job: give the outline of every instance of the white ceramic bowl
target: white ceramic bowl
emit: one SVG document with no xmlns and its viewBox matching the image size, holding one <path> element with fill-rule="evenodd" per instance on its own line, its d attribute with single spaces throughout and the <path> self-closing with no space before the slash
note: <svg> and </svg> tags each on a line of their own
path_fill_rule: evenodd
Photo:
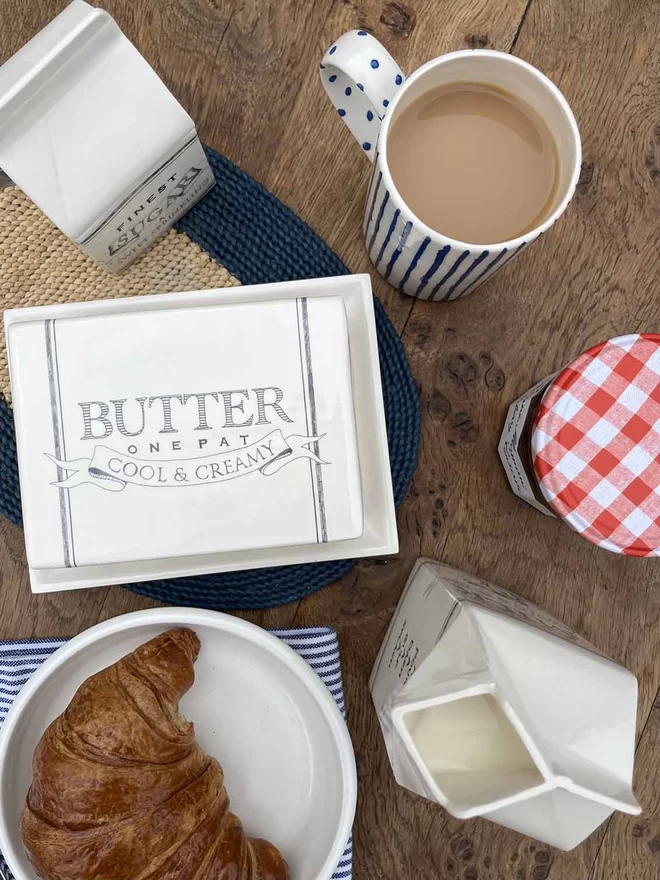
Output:
<svg viewBox="0 0 660 880">
<path fill-rule="evenodd" d="M 195 666 L 195 683 L 180 703 L 183 714 L 194 722 L 199 745 L 222 762 L 233 810 L 243 821 L 247 834 L 268 838 L 282 851 L 290 866 L 292 880 L 330 880 L 348 842 L 355 811 L 357 787 L 354 755 L 348 731 L 334 700 L 316 673 L 289 647 L 274 636 L 246 621 L 216 612 L 193 609 L 167 608 L 136 612 L 101 623 L 75 637 L 46 661 L 25 685 L 8 714 L 0 736 L 0 848 L 17 880 L 36 880 L 23 851 L 18 828 L 19 817 L 31 779 L 31 762 L 34 749 L 45 728 L 68 704 L 78 686 L 89 676 L 171 627 L 189 627 L 197 633 L 203 646 Z"/>
</svg>

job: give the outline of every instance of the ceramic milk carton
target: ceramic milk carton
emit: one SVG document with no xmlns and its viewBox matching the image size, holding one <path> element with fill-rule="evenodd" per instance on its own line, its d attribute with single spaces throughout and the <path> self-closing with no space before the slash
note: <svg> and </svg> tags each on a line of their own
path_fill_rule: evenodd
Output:
<svg viewBox="0 0 660 880">
<path fill-rule="evenodd" d="M 213 186 L 214 178 L 190 117 L 105 10 L 96 9 L 81 0 L 76 0 L 0 68 L 0 167 L 72 241 L 112 273 L 121 271 L 191 208 Z"/>
<path fill-rule="evenodd" d="M 631 790 L 635 741 L 637 682 L 633 674 L 600 655 L 583 639 L 537 607 L 504 590 L 442 564 L 421 558 L 415 565 L 375 665 L 370 685 L 395 776 L 400 784 L 441 805 L 457 818 L 483 817 L 562 849 L 571 849 L 587 837 L 616 809 L 635 815 L 642 811 Z"/>
</svg>

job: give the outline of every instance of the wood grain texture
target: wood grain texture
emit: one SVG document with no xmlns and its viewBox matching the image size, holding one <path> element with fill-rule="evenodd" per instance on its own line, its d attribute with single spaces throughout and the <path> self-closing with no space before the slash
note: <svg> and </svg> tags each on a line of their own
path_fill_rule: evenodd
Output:
<svg viewBox="0 0 660 880">
<path fill-rule="evenodd" d="M 660 568 L 652 561 L 617 557 L 597 549 L 511 496 L 495 450 L 508 403 L 541 377 L 555 371 L 590 344 L 628 331 L 658 331 L 656 280 L 660 266 L 660 59 L 656 0 L 278 0 L 100 0 L 196 119 L 202 137 L 268 186 L 324 237 L 354 272 L 371 271 L 359 234 L 368 164 L 324 96 L 318 78 L 317 62 L 331 41 L 348 28 L 365 27 L 381 39 L 407 72 L 443 51 L 468 46 L 489 46 L 521 55 L 557 82 L 575 110 L 585 146 L 582 181 L 564 219 L 473 297 L 450 304 L 419 303 L 397 293 L 372 272 L 373 285 L 402 335 L 421 394 L 423 416 L 421 457 L 410 492 L 399 513 L 401 552 L 395 560 L 363 561 L 341 581 L 301 603 L 245 616 L 265 626 L 332 623 L 340 630 L 351 729 L 357 754 L 360 787 L 355 846 L 355 880 L 649 880 L 660 877 L 658 745 L 660 734 Z M 394 784 L 367 690 L 367 676 L 412 562 L 421 553 L 446 561 L 534 600 L 635 672 L 641 682 L 637 779 L 645 814 L 641 818 L 615 817 L 572 853 L 561 853 L 481 820 L 460 822 Z M 0 522 L 0 637 L 73 634 L 103 618 L 154 604 L 117 587 L 37 597 L 29 594 L 21 532 Z M 0 61 L 7 57 L 66 4 L 63 0 L 3 0 L 0 9 Z"/>
<path fill-rule="evenodd" d="M 588 880 L 656 880 L 660 875 L 660 791 L 658 785 L 658 777 L 660 773 L 660 693 L 656 699 L 644 730 L 641 742 L 636 755 L 637 767 L 635 776 L 638 797 L 645 806 L 645 812 L 640 818 L 618 814 L 610 820 L 608 830 Z"/>
</svg>

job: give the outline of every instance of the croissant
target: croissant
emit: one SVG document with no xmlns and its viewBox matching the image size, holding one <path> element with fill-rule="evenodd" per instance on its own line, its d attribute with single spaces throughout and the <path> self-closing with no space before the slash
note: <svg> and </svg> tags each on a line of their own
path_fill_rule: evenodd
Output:
<svg viewBox="0 0 660 880">
<path fill-rule="evenodd" d="M 179 714 L 178 702 L 195 681 L 193 665 L 201 648 L 198 637 L 189 629 L 166 632 L 87 680 L 78 689 L 67 709 L 48 727 L 37 746 L 33 760 L 33 779 L 20 820 L 21 837 L 34 870 L 41 880 L 290 880 L 287 865 L 277 848 L 265 841 L 246 837 L 239 819 L 231 812 L 220 763 L 204 754 L 195 739 L 193 725 Z"/>
</svg>

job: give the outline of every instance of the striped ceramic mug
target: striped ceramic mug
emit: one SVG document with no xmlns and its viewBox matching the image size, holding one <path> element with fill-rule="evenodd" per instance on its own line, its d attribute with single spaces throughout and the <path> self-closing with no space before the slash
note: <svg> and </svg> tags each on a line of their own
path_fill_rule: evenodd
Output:
<svg viewBox="0 0 660 880">
<path fill-rule="evenodd" d="M 365 208 L 363 232 L 370 258 L 384 278 L 408 295 L 434 300 L 449 300 L 468 295 L 539 236 L 563 213 L 575 190 L 581 165 L 581 144 L 577 125 L 570 107 L 556 86 L 542 73 L 517 57 L 491 50 L 463 50 L 443 55 L 423 65 L 407 79 L 387 50 L 365 30 L 354 30 L 343 35 L 328 49 L 320 65 L 321 81 L 333 104 L 373 165 Z M 554 209 L 540 225 L 519 238 L 497 243 L 472 244 L 452 239 L 428 227 L 408 208 L 394 185 L 388 165 L 387 144 L 391 123 L 411 102 L 432 88 L 454 82 L 478 82 L 497 86 L 521 98 L 542 116 L 555 140 L 559 156 L 559 179 Z"/>
</svg>

